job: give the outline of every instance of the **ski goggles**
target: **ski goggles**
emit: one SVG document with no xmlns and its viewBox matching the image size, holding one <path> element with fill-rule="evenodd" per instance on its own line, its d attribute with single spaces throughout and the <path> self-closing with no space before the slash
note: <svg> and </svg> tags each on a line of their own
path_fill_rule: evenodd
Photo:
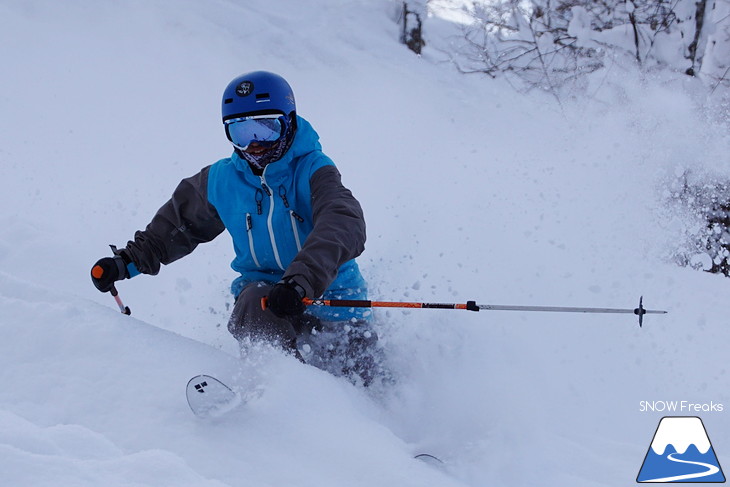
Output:
<svg viewBox="0 0 730 487">
<path fill-rule="evenodd" d="M 286 132 L 288 125 L 287 117 L 279 114 L 271 114 L 237 118 L 225 121 L 226 133 L 228 138 L 237 149 L 246 150 L 250 144 L 257 143 L 265 147 L 274 145 Z"/>
</svg>

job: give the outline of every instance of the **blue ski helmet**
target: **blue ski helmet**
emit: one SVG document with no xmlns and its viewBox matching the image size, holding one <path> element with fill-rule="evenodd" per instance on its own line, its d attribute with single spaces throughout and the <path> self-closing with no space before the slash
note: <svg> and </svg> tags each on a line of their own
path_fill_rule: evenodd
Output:
<svg viewBox="0 0 730 487">
<path fill-rule="evenodd" d="M 293 91 L 285 79 L 278 75 L 267 71 L 254 71 L 237 77 L 229 83 L 224 92 L 222 100 L 222 119 L 224 123 L 228 120 L 241 117 L 279 113 L 291 117 L 296 109 Z"/>
</svg>

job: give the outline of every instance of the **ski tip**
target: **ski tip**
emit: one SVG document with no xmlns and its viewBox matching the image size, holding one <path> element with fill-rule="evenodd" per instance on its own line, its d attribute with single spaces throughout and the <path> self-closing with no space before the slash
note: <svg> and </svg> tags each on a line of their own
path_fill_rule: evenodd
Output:
<svg viewBox="0 0 730 487">
<path fill-rule="evenodd" d="M 416 455 L 412 458 L 420 460 L 428 464 L 438 466 L 443 466 L 445 462 L 444 462 L 439 458 L 431 454 L 427 453 L 421 453 Z"/>
<path fill-rule="evenodd" d="M 209 375 L 202 374 L 194 377 L 189 380 L 186 389 L 186 395 L 188 404 L 193 413 L 200 418 L 207 419 L 220 417 L 236 408 L 244 402 L 241 395 L 219 380 Z"/>
</svg>

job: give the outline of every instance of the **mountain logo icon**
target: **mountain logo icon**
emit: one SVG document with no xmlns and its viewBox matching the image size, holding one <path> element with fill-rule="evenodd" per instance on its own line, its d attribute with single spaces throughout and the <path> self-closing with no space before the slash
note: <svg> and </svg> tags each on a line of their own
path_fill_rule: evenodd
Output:
<svg viewBox="0 0 730 487">
<path fill-rule="evenodd" d="M 704 425 L 699 417 L 672 417 L 668 416 L 661 419 L 648 450 L 637 478 L 637 483 L 665 483 L 674 482 L 681 483 L 685 482 L 700 483 L 722 483 L 726 480 Z"/>
</svg>

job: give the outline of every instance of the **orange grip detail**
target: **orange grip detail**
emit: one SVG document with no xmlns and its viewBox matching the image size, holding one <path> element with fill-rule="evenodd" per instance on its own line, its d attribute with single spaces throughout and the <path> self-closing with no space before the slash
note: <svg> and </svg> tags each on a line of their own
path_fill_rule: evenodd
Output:
<svg viewBox="0 0 730 487">
<path fill-rule="evenodd" d="M 93 267 L 91 272 L 92 276 L 96 279 L 101 279 L 104 273 L 104 269 L 101 266 L 97 265 Z"/>
</svg>

